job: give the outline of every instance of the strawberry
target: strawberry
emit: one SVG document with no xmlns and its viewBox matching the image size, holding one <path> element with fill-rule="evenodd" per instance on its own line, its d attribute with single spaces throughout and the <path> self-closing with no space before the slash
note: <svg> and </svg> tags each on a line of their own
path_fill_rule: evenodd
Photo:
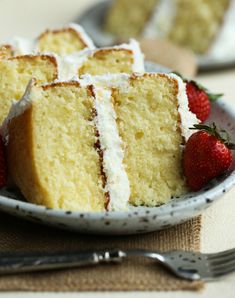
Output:
<svg viewBox="0 0 235 298">
<path fill-rule="evenodd" d="M 194 129 L 199 130 L 191 136 L 188 140 L 186 144 L 183 156 L 183 171 L 187 181 L 189 188 L 194 191 L 198 191 L 203 187 L 210 181 L 223 173 L 230 168 L 233 159 L 232 154 L 230 149 L 235 149 L 235 145 L 230 142 L 229 136 L 224 130 L 218 131 L 214 123 L 212 126 L 200 125 L 202 124 L 194 125 Z"/>
<path fill-rule="evenodd" d="M 207 95 L 204 91 L 199 89 L 193 82 L 188 82 L 186 85 L 186 89 L 189 103 L 189 107 L 190 111 L 194 113 L 201 122 L 203 122 L 209 117 L 211 108 L 209 99 Z"/>
<path fill-rule="evenodd" d="M 194 113 L 201 122 L 203 122 L 208 119 L 211 109 L 211 101 L 214 101 L 223 95 L 224 94 L 215 94 L 209 93 L 209 91 L 205 88 L 194 81 L 186 81 L 186 89 L 189 102 L 189 107 L 190 111 Z"/>
<path fill-rule="evenodd" d="M 4 148 L 3 140 L 2 139 L 0 135 L 0 188 L 4 187 L 5 185 L 6 187 L 7 177 L 7 171 L 5 155 Z"/>
<path fill-rule="evenodd" d="M 193 112 L 202 123 L 207 120 L 210 114 L 211 108 L 211 102 L 212 102 L 224 95 L 222 94 L 214 94 L 209 92 L 207 88 L 204 87 L 198 83 L 192 80 L 188 80 L 181 76 L 182 75 L 174 71 L 174 73 L 182 78 L 182 79 L 186 84 L 186 91 L 188 98 L 190 111 Z"/>
</svg>

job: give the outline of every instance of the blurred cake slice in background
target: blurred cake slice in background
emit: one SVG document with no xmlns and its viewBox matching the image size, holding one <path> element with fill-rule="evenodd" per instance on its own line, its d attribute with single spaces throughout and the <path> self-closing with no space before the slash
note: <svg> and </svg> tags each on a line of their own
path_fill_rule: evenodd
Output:
<svg viewBox="0 0 235 298">
<path fill-rule="evenodd" d="M 58 71 L 56 58 L 50 55 L 26 55 L 5 59 L 0 59 L 0 122 L 1 123 L 7 115 L 11 106 L 13 102 L 19 100 L 22 96 L 28 83 L 32 78 L 35 78 L 41 83 L 51 82 L 58 78 Z"/>
<path fill-rule="evenodd" d="M 235 19 L 235 11 L 232 7 L 233 0 L 199 0 L 195 1 L 189 0 L 149 0 L 145 1 L 139 0 L 115 0 L 107 16 L 105 24 L 105 30 L 115 35 L 120 38 L 139 37 L 158 38 L 169 39 L 179 44 L 190 48 L 197 53 L 205 53 L 210 49 L 218 37 L 223 26 L 227 26 L 227 18 L 226 13 L 229 9 L 230 5 L 233 10 L 233 19 Z"/>
</svg>

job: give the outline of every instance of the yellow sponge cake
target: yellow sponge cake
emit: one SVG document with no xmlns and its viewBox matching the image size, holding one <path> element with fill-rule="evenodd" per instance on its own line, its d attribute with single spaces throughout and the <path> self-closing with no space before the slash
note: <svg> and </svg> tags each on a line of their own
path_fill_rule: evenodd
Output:
<svg viewBox="0 0 235 298">
<path fill-rule="evenodd" d="M 88 53 L 87 58 L 83 63 L 81 67 L 79 68 L 78 73 L 79 76 L 86 74 L 97 75 L 101 75 L 109 73 L 128 73 L 130 74 L 134 72 L 138 72 L 140 73 L 144 72 L 144 58 L 139 46 L 138 42 L 132 39 L 129 44 L 123 44 L 119 46 L 115 46 L 111 48 L 105 48 L 92 51 Z"/>
<path fill-rule="evenodd" d="M 52 52 L 62 56 L 72 54 L 70 53 L 78 52 L 86 48 L 93 49 L 95 47 L 92 41 L 85 32 L 83 28 L 77 24 L 70 24 L 63 28 L 58 29 L 54 30 L 47 30 L 38 37 L 37 44 L 37 50 L 40 52 Z"/>
<path fill-rule="evenodd" d="M 0 124 L 4 120 L 8 113 L 12 103 L 20 99 L 24 93 L 26 87 L 30 79 L 35 78 L 41 83 L 51 82 L 57 79 L 58 74 L 57 67 L 57 63 L 56 59 L 52 56 L 48 55 L 25 55 L 23 56 L 18 56 L 6 59 L 0 59 L 0 120 Z"/>
</svg>

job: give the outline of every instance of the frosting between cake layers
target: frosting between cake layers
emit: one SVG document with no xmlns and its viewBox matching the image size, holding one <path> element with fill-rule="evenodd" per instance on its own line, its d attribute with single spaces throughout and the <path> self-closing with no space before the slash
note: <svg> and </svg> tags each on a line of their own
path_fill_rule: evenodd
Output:
<svg viewBox="0 0 235 298">
<path fill-rule="evenodd" d="M 127 210 L 130 193 L 130 187 L 128 178 L 123 163 L 124 153 L 122 149 L 122 142 L 118 132 L 116 121 L 116 114 L 113 107 L 111 100 L 111 90 L 104 90 L 103 88 L 95 87 L 95 94 L 96 98 L 95 103 L 95 108 L 97 112 L 97 116 L 95 117 L 94 122 L 98 130 L 99 134 L 99 138 L 101 149 L 103 152 L 103 166 L 107 179 L 105 190 L 109 193 L 110 197 L 108 208 L 109 211 L 116 211 Z"/>
<path fill-rule="evenodd" d="M 193 127 L 194 124 L 198 124 L 201 122 L 197 119 L 196 115 L 189 110 L 188 99 L 186 91 L 186 85 L 180 77 L 175 74 L 171 73 L 172 74 L 166 74 L 168 77 L 177 80 L 178 84 L 178 93 L 177 97 L 178 101 L 178 110 L 180 115 L 181 121 L 181 127 L 182 135 L 185 139 L 186 142 L 189 138 L 194 132 L 188 128 Z"/>
<path fill-rule="evenodd" d="M 79 77 L 78 76 L 78 70 L 82 65 L 88 58 L 87 54 L 91 51 L 87 49 L 85 49 L 80 52 L 77 52 L 70 55 L 68 55 L 61 57 L 57 55 L 56 56 L 57 61 L 58 65 L 58 74 L 59 80 L 68 80 Z"/>
<path fill-rule="evenodd" d="M 93 76 L 88 74 L 84 75 L 83 74 L 79 80 L 79 81 L 81 84 L 82 85 L 90 85 L 101 86 L 105 88 L 111 88 L 115 87 L 120 89 L 123 93 L 128 92 L 129 85 L 128 81 L 129 82 L 130 75 L 129 74 L 121 73 L 119 74 L 109 74 Z"/>
<path fill-rule="evenodd" d="M 161 0 L 159 4 L 157 4 L 155 8 L 151 17 L 147 23 L 143 31 L 142 35 L 145 37 L 153 38 L 155 37 L 159 38 L 163 38 L 167 36 L 171 30 L 177 13 L 177 6 L 174 0 Z"/>
</svg>

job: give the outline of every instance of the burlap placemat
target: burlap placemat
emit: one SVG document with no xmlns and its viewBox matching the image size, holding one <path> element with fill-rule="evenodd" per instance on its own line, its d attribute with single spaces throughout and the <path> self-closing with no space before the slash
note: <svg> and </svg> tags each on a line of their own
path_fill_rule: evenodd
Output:
<svg viewBox="0 0 235 298">
<path fill-rule="evenodd" d="M 170 274 L 163 268 L 153 261 L 138 258 L 136 259 L 126 260 L 119 264 L 106 264 L 95 267 L 91 267 L 61 270 L 51 272 L 31 273 L 7 276 L 0 276 L 0 290 L 5 291 L 13 291 L 17 290 L 32 291 L 134 291 L 139 290 L 143 291 L 186 290 L 198 290 L 202 288 L 203 282 L 192 282 L 179 279 Z M 141 248 L 153 250 L 160 250 L 164 251 L 174 249 L 195 250 L 199 250 L 200 241 L 201 217 L 188 221 L 188 222 L 166 230 L 143 235 L 105 237 L 96 235 L 82 235 L 75 233 L 53 229 L 46 226 L 42 226 L 11 217 L 2 213 L 0 215 L 0 251 L 59 251 L 64 250 L 68 251 L 92 249 L 119 248 L 123 249 L 130 248 Z"/>
</svg>

